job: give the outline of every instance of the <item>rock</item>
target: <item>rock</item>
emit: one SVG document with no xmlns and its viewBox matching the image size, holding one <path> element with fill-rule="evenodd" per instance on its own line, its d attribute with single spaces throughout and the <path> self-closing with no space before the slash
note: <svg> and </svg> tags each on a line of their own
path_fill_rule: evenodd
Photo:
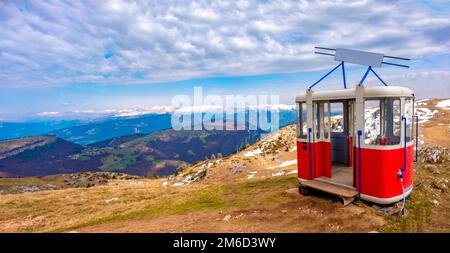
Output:
<svg viewBox="0 0 450 253">
<path fill-rule="evenodd" d="M 425 168 L 430 172 L 433 174 L 441 175 L 439 174 L 441 174 L 436 165 L 431 164 L 427 164 L 423 167 Z"/>
<path fill-rule="evenodd" d="M 244 217 L 244 213 L 240 213 L 239 215 L 234 218 L 237 219 L 238 219 L 242 217 L 243 215 Z"/>
<path fill-rule="evenodd" d="M 106 172 L 85 172 L 81 173 L 72 174 L 64 181 L 66 186 L 78 188 L 86 188 L 98 185 L 108 184 L 107 183 L 112 180 L 134 180 L 142 178 L 138 176 L 134 176 L 122 173 Z"/>
<path fill-rule="evenodd" d="M 229 169 L 231 173 L 232 174 L 234 175 L 242 172 L 245 168 L 245 163 L 243 161 L 237 160 L 233 160 L 235 161 L 232 161 L 230 166 Z"/>
<path fill-rule="evenodd" d="M 443 192 L 446 192 L 448 188 L 446 182 L 445 184 L 445 180 L 438 180 L 440 181 L 435 181 L 430 185 L 434 188 L 439 190 Z"/>
<path fill-rule="evenodd" d="M 431 200 L 430 202 L 436 206 L 439 206 L 440 203 L 436 200 Z"/>
<path fill-rule="evenodd" d="M 419 154 L 421 158 L 421 161 L 427 163 L 442 163 L 448 160 L 449 160 L 448 154 L 449 155 L 447 148 L 439 146 L 435 146 L 429 147 L 431 146 L 426 146 L 424 147 L 419 149 Z"/>
<path fill-rule="evenodd" d="M 286 210 L 282 210 L 280 211 L 284 214 L 287 214 L 288 211 Z"/>
<path fill-rule="evenodd" d="M 114 198 L 110 198 L 112 199 L 105 200 L 105 203 L 108 204 L 112 202 L 118 201 L 120 199 L 116 197 Z"/>
<path fill-rule="evenodd" d="M 229 214 L 227 214 L 223 219 L 223 221 L 228 221 L 233 217 Z"/>
</svg>

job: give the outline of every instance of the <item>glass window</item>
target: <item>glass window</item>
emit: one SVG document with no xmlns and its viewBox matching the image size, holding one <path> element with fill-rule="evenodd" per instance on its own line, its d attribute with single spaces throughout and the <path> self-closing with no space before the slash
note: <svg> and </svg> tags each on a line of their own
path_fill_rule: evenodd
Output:
<svg viewBox="0 0 450 253">
<path fill-rule="evenodd" d="M 299 114 L 298 121 L 298 138 L 302 139 L 306 139 L 307 137 L 307 112 L 306 103 L 298 103 L 298 116 Z"/>
<path fill-rule="evenodd" d="M 401 114 L 400 99 L 398 98 L 386 98 L 382 99 L 365 100 L 365 144 L 372 145 L 395 145 L 400 143 Z"/>
<path fill-rule="evenodd" d="M 394 121 L 393 128 L 393 135 L 396 137 L 400 138 L 401 132 L 401 112 L 400 99 L 395 99 L 393 102 L 393 123 Z"/>
<path fill-rule="evenodd" d="M 342 102 L 336 102 L 330 104 L 331 114 L 331 131 L 335 133 L 343 133 L 344 131 L 344 123 L 343 125 L 344 119 L 344 113 L 343 115 L 344 106 Z"/>
<path fill-rule="evenodd" d="M 324 119 L 323 124 L 324 138 L 327 139 L 329 138 L 330 124 L 330 105 L 329 103 L 325 103 L 323 104 L 324 110 L 323 116 L 324 114 L 323 121 Z"/>
<path fill-rule="evenodd" d="M 320 130 L 321 132 L 320 126 L 321 116 L 319 103 L 317 102 L 315 102 L 314 105 L 314 113 L 313 111 L 314 117 L 313 116 L 314 122 L 314 128 L 316 139 L 319 140 L 320 138 Z"/>
<path fill-rule="evenodd" d="M 364 104 L 365 118 L 365 144 L 379 144 L 380 136 L 381 132 L 380 125 L 380 100 L 366 100 Z"/>
<path fill-rule="evenodd" d="M 412 132 L 413 128 L 412 129 L 413 115 L 413 99 L 411 98 L 406 98 L 405 101 L 405 109 L 406 127 L 406 140 L 407 142 L 412 141 L 412 136 L 413 136 Z"/>
</svg>

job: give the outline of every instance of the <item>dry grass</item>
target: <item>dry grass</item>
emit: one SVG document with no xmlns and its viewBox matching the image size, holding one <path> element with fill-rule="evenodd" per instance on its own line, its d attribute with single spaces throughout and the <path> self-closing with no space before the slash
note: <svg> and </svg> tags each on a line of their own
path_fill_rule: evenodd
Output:
<svg viewBox="0 0 450 253">
<path fill-rule="evenodd" d="M 429 170 L 425 168 L 424 164 L 416 163 L 415 170 L 415 188 L 406 202 L 405 206 L 406 210 L 406 215 L 400 218 L 391 216 L 387 216 L 389 222 L 381 230 L 385 232 L 450 232 L 450 197 L 448 190 L 443 190 L 439 189 L 434 186 L 436 182 L 450 178 L 450 162 L 436 165 L 441 174 L 434 174 Z"/>
<path fill-rule="evenodd" d="M 268 183 L 285 189 L 287 180 L 293 183 L 291 179 L 277 179 L 262 184 L 258 187 L 245 183 L 235 183 L 227 185 L 211 184 L 193 184 L 186 187 L 173 187 L 165 188 L 160 185 L 161 180 L 149 180 L 143 185 L 98 186 L 89 188 L 56 190 L 31 193 L 3 195 L 0 199 L 0 232 L 34 232 L 63 231 L 101 223 L 162 215 L 181 214 L 197 210 L 237 208 L 247 207 L 251 202 L 252 196 L 260 194 L 263 201 L 267 200 L 274 201 L 273 193 L 267 193 L 261 194 L 261 190 L 266 188 Z M 234 194 L 239 190 L 241 194 Z"/>
</svg>

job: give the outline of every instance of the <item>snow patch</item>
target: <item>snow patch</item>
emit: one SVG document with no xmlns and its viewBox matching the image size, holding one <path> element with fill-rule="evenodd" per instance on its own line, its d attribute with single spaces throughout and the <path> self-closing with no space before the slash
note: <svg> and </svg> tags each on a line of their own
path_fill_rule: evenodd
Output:
<svg viewBox="0 0 450 253">
<path fill-rule="evenodd" d="M 416 114 L 419 118 L 419 123 L 424 123 L 428 121 L 437 113 L 438 113 L 438 110 L 434 110 L 432 111 L 428 108 L 417 107 L 416 110 Z"/>
<path fill-rule="evenodd" d="M 248 179 L 254 178 L 255 174 L 256 176 L 257 171 L 254 171 L 250 172 L 250 173 L 247 178 Z"/>
<path fill-rule="evenodd" d="M 278 168 L 286 167 L 292 165 L 297 164 L 297 159 L 293 159 L 295 160 L 291 160 L 285 161 L 279 165 L 271 167 L 269 167 L 269 169 Z"/>
<path fill-rule="evenodd" d="M 261 154 L 262 152 L 263 151 L 259 148 L 256 149 L 251 151 L 246 152 L 244 155 L 246 157 L 252 157 L 258 154 Z"/>
<path fill-rule="evenodd" d="M 449 110 L 450 108 L 450 99 L 446 99 L 446 100 L 441 101 L 436 104 L 436 107 L 445 108 L 443 109 Z"/>
<path fill-rule="evenodd" d="M 286 174 L 286 172 L 284 171 L 278 171 L 280 172 L 272 173 L 272 176 L 280 176 Z"/>
</svg>

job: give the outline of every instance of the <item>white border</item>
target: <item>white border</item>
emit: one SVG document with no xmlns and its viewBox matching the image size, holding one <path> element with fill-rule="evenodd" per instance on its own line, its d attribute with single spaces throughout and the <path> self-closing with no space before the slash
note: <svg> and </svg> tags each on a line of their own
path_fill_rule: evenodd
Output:
<svg viewBox="0 0 450 253">
<path fill-rule="evenodd" d="M 380 198 L 368 195 L 363 194 L 361 193 L 360 195 L 361 199 L 371 202 L 378 203 L 376 204 L 381 204 L 385 205 L 394 203 L 400 201 L 404 198 L 408 197 L 412 191 L 413 189 L 413 185 L 412 185 L 404 192 L 406 193 L 402 194 L 393 197 L 387 198 Z"/>
</svg>

